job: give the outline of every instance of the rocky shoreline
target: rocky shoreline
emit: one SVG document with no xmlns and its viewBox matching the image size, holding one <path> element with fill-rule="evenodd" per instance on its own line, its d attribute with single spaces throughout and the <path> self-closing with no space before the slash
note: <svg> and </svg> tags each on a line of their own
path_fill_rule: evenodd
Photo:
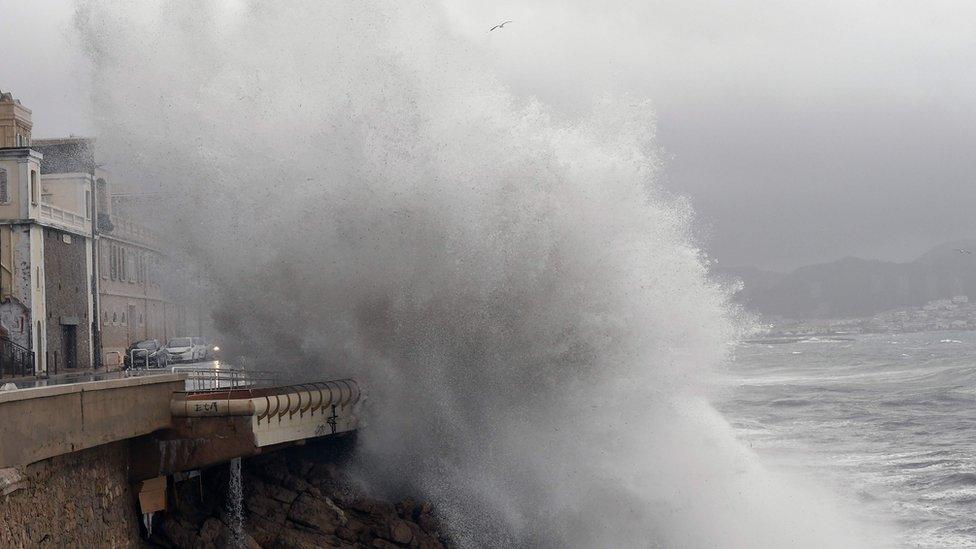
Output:
<svg viewBox="0 0 976 549">
<path fill-rule="evenodd" d="M 352 442 L 330 440 L 278 451 L 244 460 L 242 469 L 243 483 L 243 534 L 236 534 L 233 525 L 237 523 L 228 494 L 231 472 L 226 465 L 205 470 L 198 476 L 174 482 L 170 509 L 154 518 L 149 546 L 173 548 L 180 547 L 317 548 L 322 547 L 395 549 L 399 548 L 436 549 L 452 547 L 430 505 L 407 499 L 395 503 L 368 498 L 348 484 L 341 473 L 341 464 Z"/>
</svg>

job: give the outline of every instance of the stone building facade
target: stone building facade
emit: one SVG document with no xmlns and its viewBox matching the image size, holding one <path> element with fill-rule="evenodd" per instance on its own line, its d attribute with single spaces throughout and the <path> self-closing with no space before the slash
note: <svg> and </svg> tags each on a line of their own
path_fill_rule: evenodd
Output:
<svg viewBox="0 0 976 549">
<path fill-rule="evenodd" d="M 90 288 L 90 273 L 77 267 L 90 262 L 91 254 L 90 241 L 67 232 L 44 227 L 44 240 L 45 289 L 48 313 L 46 322 L 48 353 L 48 373 L 57 373 L 91 368 L 93 364 L 93 353 L 83 351 L 92 348 L 92 313 L 93 307 Z"/>
<path fill-rule="evenodd" d="M 171 252 L 166 249 L 164 239 L 149 228 L 133 219 L 131 213 L 120 207 L 116 196 L 120 186 L 125 195 L 131 194 L 124 184 L 116 179 L 110 171 L 95 164 L 93 139 L 71 138 L 35 140 L 34 146 L 43 152 L 42 173 L 45 178 L 64 177 L 87 170 L 94 193 L 94 201 L 91 205 L 94 213 L 94 284 L 95 308 L 98 312 L 93 330 L 98 342 L 98 364 L 108 370 L 122 367 L 124 353 L 130 344 L 143 339 L 157 339 L 164 342 L 174 336 L 197 335 L 198 329 L 188 326 L 185 302 L 182 295 L 172 291 L 178 263 Z"/>
<path fill-rule="evenodd" d="M 43 153 L 33 148 L 29 133 L 30 113 L 8 95 L 0 92 L 0 111 L 16 113 L 13 117 L 0 118 L 0 136 L 4 136 L 0 149 L 0 351 L 4 364 L 0 364 L 0 375 L 48 374 L 57 372 L 65 352 L 72 357 L 71 366 L 77 369 L 91 366 L 93 358 L 91 319 L 94 315 L 90 288 L 93 275 L 92 249 L 91 184 L 84 174 L 66 174 L 46 179 L 42 173 Z M 27 350 L 32 356 L 31 372 L 9 370 L 10 351 Z M 70 293 L 64 289 L 66 285 L 80 290 Z M 53 349 L 48 338 L 53 334 L 55 345 Z M 50 288 L 56 288 L 55 294 L 49 295 Z"/>
<path fill-rule="evenodd" d="M 163 341 L 176 336 L 204 335 L 203 315 L 194 308 L 194 314 L 187 315 L 187 285 L 178 280 L 181 265 L 162 238 L 115 206 L 115 190 L 121 187 L 127 196 L 132 193 L 95 162 L 92 138 L 31 139 L 31 112 L 8 93 L 0 92 L 0 378 L 13 375 L 3 358 L 7 349 L 23 349 L 33 357 L 33 374 L 45 375 L 95 368 L 121 368 L 123 355 L 130 343 L 151 337 Z"/>
<path fill-rule="evenodd" d="M 158 236 L 151 231 L 120 216 L 112 215 L 112 231 L 100 233 L 98 241 L 100 316 L 102 339 L 103 364 L 110 369 L 121 364 L 122 354 L 130 343 L 143 339 L 154 338 L 164 342 L 172 337 L 191 335 L 187 320 L 185 304 L 177 302 L 166 290 L 165 278 L 172 276 L 170 256 L 164 252 Z"/>
</svg>

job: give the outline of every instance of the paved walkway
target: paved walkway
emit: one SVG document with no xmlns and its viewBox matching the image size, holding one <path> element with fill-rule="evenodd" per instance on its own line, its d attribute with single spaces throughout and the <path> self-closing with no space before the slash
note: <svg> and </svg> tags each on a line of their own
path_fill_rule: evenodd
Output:
<svg viewBox="0 0 976 549">
<path fill-rule="evenodd" d="M 122 370 L 108 372 L 104 371 L 90 371 L 60 374 L 48 378 L 28 379 L 19 379 L 7 381 L 0 380 L 0 388 L 7 387 L 11 384 L 16 385 L 16 390 L 101 381 L 150 376 L 169 375 L 173 373 L 172 367 L 186 367 L 208 369 L 206 368 L 220 369 L 223 364 L 216 360 L 209 360 L 200 362 L 172 364 L 165 368 Z"/>
</svg>

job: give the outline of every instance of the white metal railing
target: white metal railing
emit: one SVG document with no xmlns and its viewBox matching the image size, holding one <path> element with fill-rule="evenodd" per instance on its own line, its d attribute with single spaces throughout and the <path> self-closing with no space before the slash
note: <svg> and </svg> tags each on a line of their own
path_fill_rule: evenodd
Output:
<svg viewBox="0 0 976 549">
<path fill-rule="evenodd" d="M 213 367 L 201 366 L 173 366 L 169 369 L 174 373 L 182 373 L 186 375 L 186 392 L 199 392 L 218 391 L 230 389 L 244 388 L 272 387 L 279 384 L 279 374 L 272 372 L 260 372 L 228 367 L 222 367 L 218 365 Z"/>
<path fill-rule="evenodd" d="M 88 230 L 88 222 L 84 215 L 80 215 L 54 206 L 50 204 L 41 203 L 40 208 L 40 217 L 44 219 L 60 222 L 66 225 L 83 230 Z"/>
</svg>

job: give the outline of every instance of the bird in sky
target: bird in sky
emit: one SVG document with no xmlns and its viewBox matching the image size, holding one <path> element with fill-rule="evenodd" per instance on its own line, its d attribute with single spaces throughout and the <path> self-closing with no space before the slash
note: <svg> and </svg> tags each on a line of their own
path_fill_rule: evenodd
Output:
<svg viewBox="0 0 976 549">
<path fill-rule="evenodd" d="M 964 249 L 959 248 L 954 250 L 961 254 L 972 254 L 972 251 L 965 249 Z"/>
<path fill-rule="evenodd" d="M 489 33 L 497 29 L 505 28 L 504 27 L 505 25 L 512 22 L 512 20 L 507 20 L 503 22 L 494 26 L 488 31 Z"/>
</svg>

